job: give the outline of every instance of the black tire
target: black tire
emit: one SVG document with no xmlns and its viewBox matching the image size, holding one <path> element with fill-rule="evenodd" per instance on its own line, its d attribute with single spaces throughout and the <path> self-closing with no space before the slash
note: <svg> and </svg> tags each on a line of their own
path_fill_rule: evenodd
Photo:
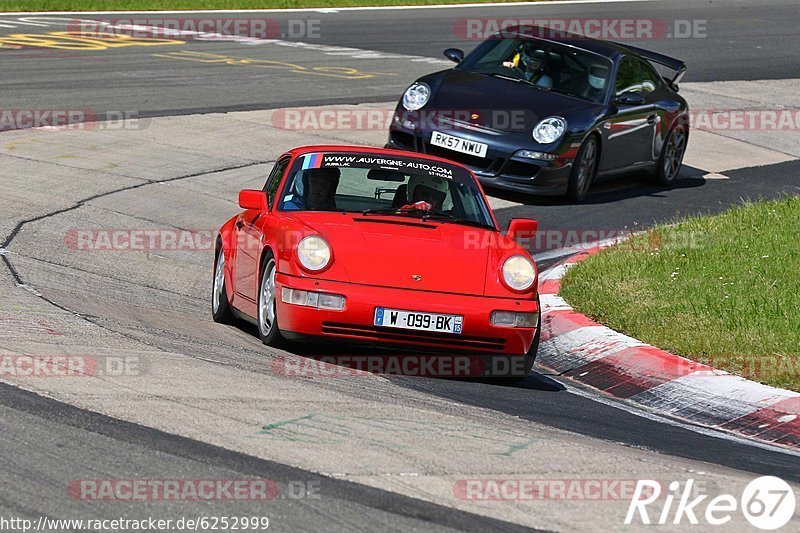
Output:
<svg viewBox="0 0 800 533">
<path fill-rule="evenodd" d="M 665 185 L 669 185 L 676 180 L 680 172 L 687 145 L 688 137 L 687 129 L 683 125 L 679 124 L 672 128 L 669 133 L 661 152 L 656 169 L 653 175 L 654 179 L 658 184 Z"/>
<path fill-rule="evenodd" d="M 590 135 L 582 144 L 573 163 L 568 185 L 567 196 L 573 201 L 578 203 L 583 202 L 587 194 L 596 175 L 598 166 L 599 144 L 596 135 Z"/>
<path fill-rule="evenodd" d="M 212 291 L 211 308 L 213 320 L 218 323 L 231 324 L 234 320 L 227 293 L 227 286 L 224 279 L 224 252 L 220 245 L 215 258 L 213 275 L 212 280 Z"/>
<path fill-rule="evenodd" d="M 259 289 L 257 297 L 257 320 L 259 337 L 264 344 L 273 347 L 279 347 L 285 345 L 286 341 L 279 330 L 276 304 L 277 298 L 275 283 L 276 263 L 272 252 L 268 251 L 262 261 L 261 276 L 259 280 Z"/>
</svg>

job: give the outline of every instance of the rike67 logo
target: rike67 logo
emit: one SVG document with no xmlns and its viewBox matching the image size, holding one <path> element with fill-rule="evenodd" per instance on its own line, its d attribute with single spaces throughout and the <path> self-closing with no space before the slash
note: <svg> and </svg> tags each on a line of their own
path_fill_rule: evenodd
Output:
<svg viewBox="0 0 800 533">
<path fill-rule="evenodd" d="M 743 491 L 739 500 L 733 494 L 721 494 L 709 499 L 709 495 L 703 494 L 695 497 L 694 480 L 690 479 L 681 487 L 680 481 L 673 481 L 669 484 L 667 493 L 663 495 L 661 483 L 653 480 L 639 480 L 625 518 L 625 525 L 640 523 L 646 525 L 684 524 L 697 525 L 701 523 L 717 526 L 726 524 L 733 519 L 734 514 L 741 512 L 749 524 L 761 530 L 776 530 L 786 525 L 793 517 L 796 505 L 794 492 L 790 485 L 782 479 L 772 476 L 762 476 L 750 482 Z M 657 503 L 654 507 L 658 507 L 663 503 L 661 509 L 647 508 L 652 504 Z"/>
</svg>

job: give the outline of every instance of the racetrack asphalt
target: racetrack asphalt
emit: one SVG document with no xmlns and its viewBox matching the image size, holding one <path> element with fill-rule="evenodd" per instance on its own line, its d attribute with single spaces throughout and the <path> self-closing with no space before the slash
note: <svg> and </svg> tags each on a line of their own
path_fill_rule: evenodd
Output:
<svg viewBox="0 0 800 533">
<path fill-rule="evenodd" d="M 795 77 L 800 68 L 800 43 L 796 38 L 796 2 L 789 0 L 727 0 L 723 2 L 697 2 L 693 0 L 547 6 L 546 2 L 539 5 L 431 10 L 397 10 L 245 14 L 214 13 L 213 17 L 272 19 L 285 34 L 296 27 L 307 35 L 281 40 L 282 44 L 251 45 L 238 43 L 193 41 L 179 46 L 125 47 L 102 50 L 15 49 L 0 45 L 4 76 L 0 82 L 4 108 L 55 108 L 136 111 L 146 116 L 217 111 L 277 108 L 295 105 L 394 100 L 416 77 L 438 69 L 435 63 L 412 61 L 399 55 L 438 60 L 441 69 L 449 65 L 440 53 L 447 47 L 473 48 L 480 41 L 467 38 L 459 22 L 465 19 L 526 19 L 535 18 L 652 20 L 658 31 L 653 32 L 654 39 L 630 41 L 682 59 L 690 66 L 684 79 L 688 82 L 776 79 Z M 15 23 L 15 15 L 0 16 L 0 34 L 40 34 L 65 30 L 75 16 L 24 17 L 30 24 Z M 317 67 L 348 67 L 375 75 L 368 78 L 344 80 L 302 72 Z M 186 56 L 186 51 L 236 58 L 289 63 L 299 68 L 276 65 L 231 65 L 212 57 Z M 698 38 L 665 38 L 677 20 L 698 22 Z M 337 46 L 352 50 L 323 50 L 319 46 Z M 109 18 L 122 18 L 130 15 L 105 15 Z M 365 55 L 364 50 L 385 53 Z M 298 47 L 298 41 L 312 46 Z M 185 18 L 204 18 L 195 14 Z"/>
<path fill-rule="evenodd" d="M 207 256 L 122 259 L 117 255 L 92 256 L 92 266 L 63 247 L 63 228 L 93 226 L 212 227 L 236 209 L 232 199 L 236 187 L 261 183 L 247 168 L 263 177 L 278 150 L 304 138 L 291 132 L 260 155 L 258 143 L 270 139 L 245 125 L 237 130 L 253 139 L 216 145 L 202 139 L 205 130 L 222 124 L 210 114 L 206 122 L 170 122 L 163 130 L 113 133 L 106 140 L 68 141 L 44 148 L 38 134 L 0 137 L 4 144 L 3 194 L 16 200 L 0 221 L 4 238 L 23 220 L 46 215 L 42 221 L 25 225 L 8 247 L 8 259 L 35 291 L 84 318 L 67 318 L 20 289 L 4 273 L 5 316 L 54 321 L 63 331 L 68 349 L 111 351 L 124 338 L 132 350 L 145 348 L 228 365 L 262 380 L 265 351 L 247 328 L 206 331 Z M 465 10 L 315 13 L 298 16 L 322 20 L 320 44 L 420 57 L 357 58 L 359 51 L 312 50 L 293 46 L 198 42 L 145 49 L 122 48 L 102 51 L 0 50 L 5 108 L 93 109 L 99 115 L 115 111 L 136 111 L 139 116 L 164 116 L 341 103 L 392 101 L 414 77 L 448 65 L 417 59 L 437 57 L 443 47 L 471 45 L 451 34 L 454 19 L 498 16 L 498 7 Z M 452 482 L 453 475 L 622 476 L 625 462 L 650 463 L 657 475 L 683 478 L 704 469 L 714 473 L 716 482 L 726 489 L 756 474 L 773 474 L 800 483 L 800 460 L 797 456 L 700 433 L 655 417 L 644 417 L 551 376 L 533 375 L 517 388 L 461 381 L 401 378 L 339 386 L 321 385 L 332 401 L 365 402 L 383 414 L 424 406 L 429 423 L 457 413 L 468 433 L 487 422 L 474 410 L 505 415 L 503 429 L 537 436 L 540 463 L 493 463 L 447 472 L 448 465 L 421 451 L 416 475 L 440 476 Z M 309 460 L 280 448 L 253 451 L 237 441 L 203 437 L 204 421 L 191 420 L 191 429 L 180 429 L 176 412 L 152 401 L 169 379 L 141 388 L 142 396 L 122 397 L 118 406 L 101 407 L 111 398 L 103 388 L 82 390 L 43 383 L 30 387 L 86 409 L 72 407 L 1 385 L 4 448 L 8 457 L 25 457 L 33 447 L 38 452 L 16 465 L 0 492 L 3 515 L 115 515 L 114 505 L 91 506 L 65 498 L 64 482 L 82 476 L 117 478 L 263 476 L 283 481 L 312 478 L 340 459 L 341 448 L 307 444 Z M 432 525 L 462 529 L 511 529 L 517 524 L 560 530 L 574 526 L 576 507 L 537 509 L 543 517 L 526 519 L 532 508 L 486 508 L 442 499 L 442 485 L 370 479 L 398 474 L 396 458 L 370 463 L 377 431 L 358 426 L 353 441 L 374 471 L 364 472 L 343 460 L 343 470 L 358 483 L 331 481 L 323 501 L 278 501 L 268 508 L 279 529 L 359 530 L 367 522 L 379 529 L 432 529 Z M 546 12 L 561 16 L 648 17 L 708 20 L 708 39 L 660 40 L 655 47 L 689 61 L 688 83 L 794 77 L 800 62 L 800 44 L 785 37 L 795 33 L 793 2 L 729 2 L 726 9 L 693 1 L 547 7 Z M 496 196 L 510 204 L 498 211 L 502 224 L 514 216 L 534 216 L 547 228 L 636 228 L 690 213 L 719 211 L 744 199 L 798 193 L 799 162 L 787 161 L 766 166 L 725 170 L 725 180 L 703 180 L 706 169 L 686 169 L 686 179 L 667 191 L 635 178 L 601 185 L 580 208 L 558 200 Z M 149 180 L 186 175 L 189 185 L 155 192 L 157 184 L 86 203 L 74 212 L 48 215 L 92 194 L 121 189 Z M 4 330 L 0 338 L 4 352 L 57 349 L 60 340 Z M 252 509 L 241 502 L 236 507 L 153 504 L 153 512 L 188 514 Z M 359 79 L 333 78 L 307 72 L 322 67 L 348 67 L 373 76 Z M 229 63 L 233 57 L 285 62 L 301 68 L 263 68 Z M 260 407 L 265 420 L 310 409 L 300 404 L 281 409 L 267 404 Z M 560 450 L 570 442 L 586 456 L 561 463 Z M 502 521 L 487 522 L 449 509 L 458 506 Z M 507 17 L 530 16 L 528 8 L 501 8 Z M 282 395 L 308 394 L 308 388 L 280 387 Z M 66 453 L 82 468 L 61 467 Z M 51 27 L 30 26 L 25 33 L 58 31 Z M 133 422 L 121 422 L 90 412 L 99 411 Z M 190 55 L 184 51 L 221 55 L 225 58 Z M 421 442 L 435 445 L 437 438 L 427 435 Z M 299 15 L 268 15 L 282 21 Z M 138 398 L 146 413 L 135 413 Z M 52 186 L 57 198 L 42 193 Z M 425 462 L 437 465 L 426 473 Z"/>
</svg>

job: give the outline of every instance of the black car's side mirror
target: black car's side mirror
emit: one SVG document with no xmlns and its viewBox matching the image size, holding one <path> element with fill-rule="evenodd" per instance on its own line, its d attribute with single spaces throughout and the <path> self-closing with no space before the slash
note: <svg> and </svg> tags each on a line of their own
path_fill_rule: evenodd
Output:
<svg viewBox="0 0 800 533">
<path fill-rule="evenodd" d="M 456 63 L 460 63 L 464 58 L 464 54 L 463 50 L 455 48 L 449 48 L 444 51 L 444 56 L 452 61 Z"/>
<path fill-rule="evenodd" d="M 620 105 L 635 106 L 642 105 L 645 103 L 645 99 L 643 95 L 639 92 L 627 91 L 629 92 L 624 92 L 618 95 L 613 99 L 613 103 Z"/>
</svg>

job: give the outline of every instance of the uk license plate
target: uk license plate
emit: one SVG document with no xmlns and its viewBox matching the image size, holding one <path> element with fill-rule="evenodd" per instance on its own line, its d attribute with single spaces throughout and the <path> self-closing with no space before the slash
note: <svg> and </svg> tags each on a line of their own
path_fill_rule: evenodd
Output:
<svg viewBox="0 0 800 533">
<path fill-rule="evenodd" d="M 432 131 L 431 144 L 437 146 L 463 153 L 479 157 L 485 157 L 487 152 L 488 146 L 487 144 L 469 140 L 442 133 L 437 131 Z"/>
<path fill-rule="evenodd" d="M 412 330 L 417 330 L 461 334 L 463 325 L 463 316 L 457 315 L 441 314 L 411 311 L 377 307 L 375 311 L 374 325 L 379 326 Z"/>
</svg>

